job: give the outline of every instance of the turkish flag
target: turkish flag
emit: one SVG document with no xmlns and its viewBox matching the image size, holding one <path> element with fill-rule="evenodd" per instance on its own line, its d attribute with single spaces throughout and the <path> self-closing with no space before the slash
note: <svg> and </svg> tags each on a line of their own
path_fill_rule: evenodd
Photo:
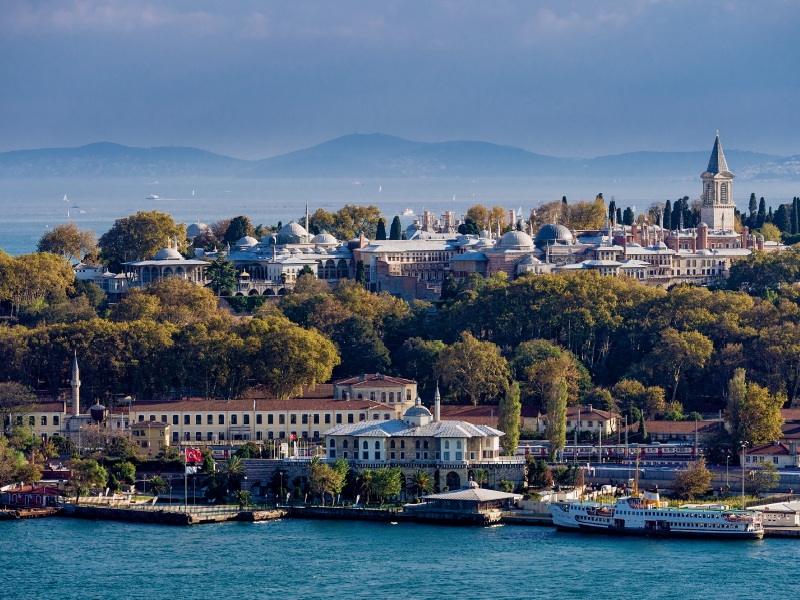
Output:
<svg viewBox="0 0 800 600">
<path fill-rule="evenodd" d="M 187 463 L 192 462 L 202 462 L 202 455 L 199 449 L 189 448 L 185 448 L 185 458 Z"/>
<path fill-rule="evenodd" d="M 297 438 L 296 434 L 292 433 L 290 436 L 290 440 L 294 441 L 294 440 L 298 439 Z"/>
</svg>

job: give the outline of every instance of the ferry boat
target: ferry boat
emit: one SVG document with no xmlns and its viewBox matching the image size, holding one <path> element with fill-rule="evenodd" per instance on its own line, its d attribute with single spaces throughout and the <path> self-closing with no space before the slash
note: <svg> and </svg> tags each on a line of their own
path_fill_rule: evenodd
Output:
<svg viewBox="0 0 800 600">
<path fill-rule="evenodd" d="M 413 208 L 407 207 L 402 213 L 403 216 L 412 216 L 415 214 Z"/>
<path fill-rule="evenodd" d="M 660 500 L 657 493 L 646 492 L 641 495 L 619 498 L 615 504 L 609 505 L 592 502 L 554 503 L 548 507 L 557 530 L 591 532 L 621 535 L 639 535 L 669 537 L 699 537 L 721 539 L 761 539 L 764 535 L 762 515 L 754 511 L 742 510 L 733 510 L 725 506 L 700 507 L 696 506 L 670 507 Z"/>
<path fill-rule="evenodd" d="M 157 200 L 160 198 L 156 195 L 152 194 L 147 197 L 147 200 Z"/>
</svg>

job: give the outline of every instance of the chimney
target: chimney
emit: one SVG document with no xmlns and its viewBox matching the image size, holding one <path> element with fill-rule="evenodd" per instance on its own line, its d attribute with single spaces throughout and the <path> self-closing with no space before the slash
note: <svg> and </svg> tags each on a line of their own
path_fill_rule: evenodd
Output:
<svg viewBox="0 0 800 600">
<path fill-rule="evenodd" d="M 749 232 L 749 227 L 745 225 L 742 229 L 741 238 L 741 248 L 747 248 L 747 240 Z"/>
<path fill-rule="evenodd" d="M 434 399 L 434 422 L 440 422 L 440 394 L 438 386 L 438 382 L 436 388 Z"/>
<path fill-rule="evenodd" d="M 757 239 L 756 245 L 757 249 L 763 251 L 764 249 L 765 240 L 763 236 L 759 235 Z"/>
<path fill-rule="evenodd" d="M 637 243 L 637 226 L 635 222 L 631 225 L 632 243 Z"/>
<path fill-rule="evenodd" d="M 627 239 L 628 235 L 624 228 L 623 229 L 623 258 L 627 260 Z"/>
<path fill-rule="evenodd" d="M 697 233 L 698 241 L 697 245 L 699 249 L 708 249 L 708 225 L 703 222 L 697 228 Z"/>
<path fill-rule="evenodd" d="M 81 382 L 79 376 L 79 370 L 76 351 L 74 351 L 74 356 L 72 368 L 72 377 L 71 381 L 73 408 L 73 415 L 77 417 L 80 415 L 80 391 L 79 393 Z"/>
<path fill-rule="evenodd" d="M 692 236 L 692 252 L 695 253 L 697 252 L 697 235 L 696 231 L 695 231 Z"/>
<path fill-rule="evenodd" d="M 588 412 L 591 413 L 593 412 L 592 405 L 590 404 L 588 405 L 587 406 Z"/>
</svg>

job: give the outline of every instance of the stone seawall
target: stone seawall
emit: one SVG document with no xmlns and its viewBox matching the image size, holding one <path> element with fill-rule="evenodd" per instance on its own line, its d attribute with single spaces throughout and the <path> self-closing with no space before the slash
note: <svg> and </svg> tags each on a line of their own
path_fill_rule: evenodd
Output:
<svg viewBox="0 0 800 600">
<path fill-rule="evenodd" d="M 311 507 L 291 507 L 289 516 L 294 518 L 317 519 L 340 520 L 352 520 L 385 522 L 406 521 L 410 519 L 409 513 L 400 513 L 387 509 L 368 509 L 341 507 L 329 507 L 313 506 Z"/>
<path fill-rule="evenodd" d="M 230 521 L 240 521 L 251 522 L 277 519 L 288 515 L 290 511 L 281 509 L 263 511 L 245 510 L 241 511 L 237 509 L 224 510 L 183 511 L 179 510 L 137 509 L 114 508 L 65 504 L 59 515 L 75 518 L 98 520 L 108 520 L 166 525 L 175 525 L 182 526 L 209 523 L 218 523 Z"/>
</svg>

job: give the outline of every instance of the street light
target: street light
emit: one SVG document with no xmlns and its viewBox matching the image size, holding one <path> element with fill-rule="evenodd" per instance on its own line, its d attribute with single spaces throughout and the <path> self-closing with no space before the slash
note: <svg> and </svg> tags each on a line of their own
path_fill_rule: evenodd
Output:
<svg viewBox="0 0 800 600">
<path fill-rule="evenodd" d="M 730 451 L 726 450 L 726 491 L 729 491 L 730 488 L 729 483 L 729 469 Z"/>
<path fill-rule="evenodd" d="M 746 478 L 745 469 L 745 463 L 747 442 L 741 442 L 742 454 L 742 510 L 746 509 L 745 508 L 745 476 Z"/>
</svg>

